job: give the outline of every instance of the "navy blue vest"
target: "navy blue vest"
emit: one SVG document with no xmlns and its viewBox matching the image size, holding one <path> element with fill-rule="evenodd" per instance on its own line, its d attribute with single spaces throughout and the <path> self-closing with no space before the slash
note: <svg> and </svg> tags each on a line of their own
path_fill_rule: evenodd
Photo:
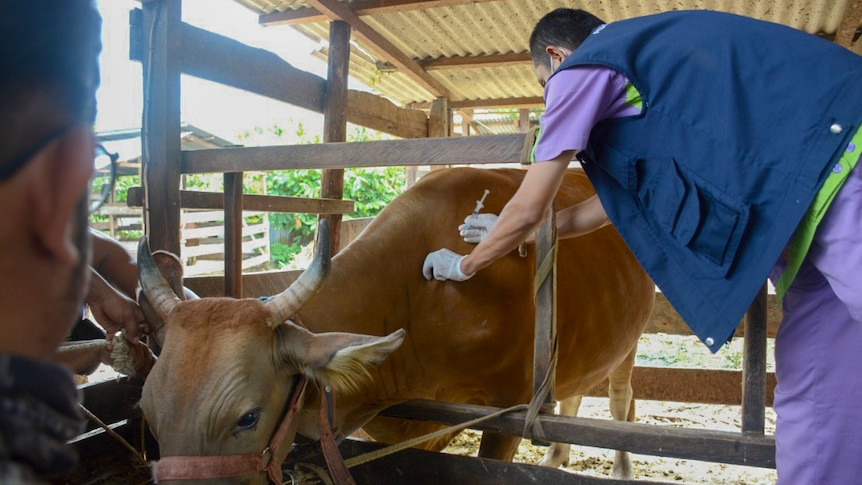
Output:
<svg viewBox="0 0 862 485">
<path fill-rule="evenodd" d="M 598 28 L 563 63 L 560 70 L 583 64 L 606 65 L 626 75 L 642 96 L 644 109 L 642 115 L 603 121 L 593 129 L 587 149 L 581 152 L 583 165 L 615 227 L 670 302 L 695 333 L 714 352 L 729 339 L 837 159 L 862 120 L 862 58 L 837 45 L 789 27 L 718 12 L 692 11 L 666 13 L 616 22 Z"/>
</svg>

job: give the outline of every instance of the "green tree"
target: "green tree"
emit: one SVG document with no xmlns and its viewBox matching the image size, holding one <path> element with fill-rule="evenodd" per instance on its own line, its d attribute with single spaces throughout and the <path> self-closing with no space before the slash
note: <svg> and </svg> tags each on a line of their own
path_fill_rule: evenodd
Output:
<svg viewBox="0 0 862 485">
<path fill-rule="evenodd" d="M 405 169 L 398 167 L 379 167 L 346 169 L 344 176 L 344 198 L 355 201 L 355 213 L 345 215 L 345 219 L 376 216 L 388 203 L 403 191 L 406 181 Z M 290 233 L 286 244 L 272 244 L 273 262 L 278 265 L 286 264 L 313 238 L 317 216 L 312 214 L 271 213 L 269 217 L 271 228 Z M 317 170 L 277 170 L 266 173 L 266 194 L 310 198 L 320 197 L 320 186 L 321 172 Z M 300 121 L 292 135 L 277 125 L 264 130 L 247 131 L 240 139 L 245 142 L 253 140 L 252 132 L 261 135 L 275 136 L 287 138 L 295 144 L 307 144 L 320 143 L 319 135 L 310 134 Z M 387 135 L 362 127 L 350 125 L 346 141 L 358 142 L 384 139 Z"/>
</svg>

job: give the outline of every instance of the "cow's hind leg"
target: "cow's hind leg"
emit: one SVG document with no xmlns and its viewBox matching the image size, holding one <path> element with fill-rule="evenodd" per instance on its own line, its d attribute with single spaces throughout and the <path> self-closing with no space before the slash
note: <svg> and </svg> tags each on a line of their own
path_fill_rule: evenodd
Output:
<svg viewBox="0 0 862 485">
<path fill-rule="evenodd" d="M 622 363 L 609 375 L 609 406 L 613 419 L 623 421 L 634 421 L 634 410 L 633 393 L 631 383 L 631 378 L 637 350 L 636 345 Z M 613 469 L 613 477 L 619 479 L 632 479 L 632 469 L 630 456 L 629 452 L 617 450 L 615 454 Z"/>
<path fill-rule="evenodd" d="M 568 465 L 571 451 L 571 445 L 567 443 L 552 443 L 548 448 L 544 456 L 538 465 L 554 468 Z M 559 402 L 559 414 L 567 416 L 576 416 L 582 400 L 582 396 L 574 396 Z"/>
</svg>

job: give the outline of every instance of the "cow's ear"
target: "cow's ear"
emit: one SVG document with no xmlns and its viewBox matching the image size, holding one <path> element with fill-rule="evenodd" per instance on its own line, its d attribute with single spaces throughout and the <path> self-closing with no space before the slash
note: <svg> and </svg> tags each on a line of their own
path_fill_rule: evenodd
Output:
<svg viewBox="0 0 862 485">
<path fill-rule="evenodd" d="M 384 337 L 337 332 L 315 334 L 288 321 L 276 328 L 276 358 L 290 374 L 301 373 L 322 383 L 331 385 L 339 391 L 348 391 L 356 390 L 361 380 L 369 378 L 368 368 L 377 365 L 400 346 L 404 339 L 405 331 L 400 329 Z"/>
</svg>

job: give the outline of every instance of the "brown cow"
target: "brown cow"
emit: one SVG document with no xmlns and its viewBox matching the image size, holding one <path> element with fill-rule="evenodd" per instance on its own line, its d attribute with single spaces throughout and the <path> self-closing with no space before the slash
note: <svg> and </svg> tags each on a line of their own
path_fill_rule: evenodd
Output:
<svg viewBox="0 0 862 485">
<path fill-rule="evenodd" d="M 333 259 L 329 281 L 297 311 L 303 323 L 317 338 L 289 324 L 270 327 L 293 313 L 283 311 L 275 323 L 261 301 L 214 298 L 171 304 L 174 308 L 167 317 L 164 351 L 145 384 L 142 407 L 165 455 L 213 455 L 260 451 L 266 444 L 291 387 L 291 374 L 301 373 L 331 379 L 336 371 L 327 369 L 326 356 L 352 352 L 350 338 L 330 332 L 347 332 L 390 337 L 362 341 L 360 347 L 374 349 L 373 364 L 397 346 L 405 329 L 403 344 L 369 372 L 370 380 L 346 379 L 354 385 L 344 388 L 335 383 L 338 393 L 337 427 L 347 435 L 361 427 L 378 441 L 397 442 L 440 428 L 433 424 L 374 417 L 384 407 L 415 398 L 506 407 L 531 401 L 534 308 L 532 286 L 535 264 L 532 245 L 524 259 L 514 251 L 464 283 L 425 281 L 420 270 L 426 253 L 444 246 L 462 254 L 471 250 L 455 229 L 485 189 L 490 190 L 485 210 L 498 213 L 520 184 L 524 171 L 459 168 L 432 172 L 395 200 L 350 244 Z M 559 356 L 555 391 L 565 412 L 576 406 L 580 396 L 610 376 L 612 415 L 625 420 L 631 399 L 630 377 L 636 346 L 652 308 L 656 288 L 612 227 L 582 237 L 560 241 L 558 256 L 558 316 Z M 594 193 L 582 170 L 570 169 L 555 201 L 558 209 L 582 201 Z M 487 432 L 483 436 L 479 456 L 511 460 L 521 439 Z M 317 440 L 317 390 L 310 387 L 298 431 Z M 555 467 L 568 457 L 567 447 L 554 447 L 543 462 Z M 320 343 L 287 359 L 285 347 L 298 348 L 290 339 Z M 631 476 L 627 456 L 619 453 L 614 475 Z M 451 436 L 424 444 L 425 449 L 441 450 Z"/>
</svg>

